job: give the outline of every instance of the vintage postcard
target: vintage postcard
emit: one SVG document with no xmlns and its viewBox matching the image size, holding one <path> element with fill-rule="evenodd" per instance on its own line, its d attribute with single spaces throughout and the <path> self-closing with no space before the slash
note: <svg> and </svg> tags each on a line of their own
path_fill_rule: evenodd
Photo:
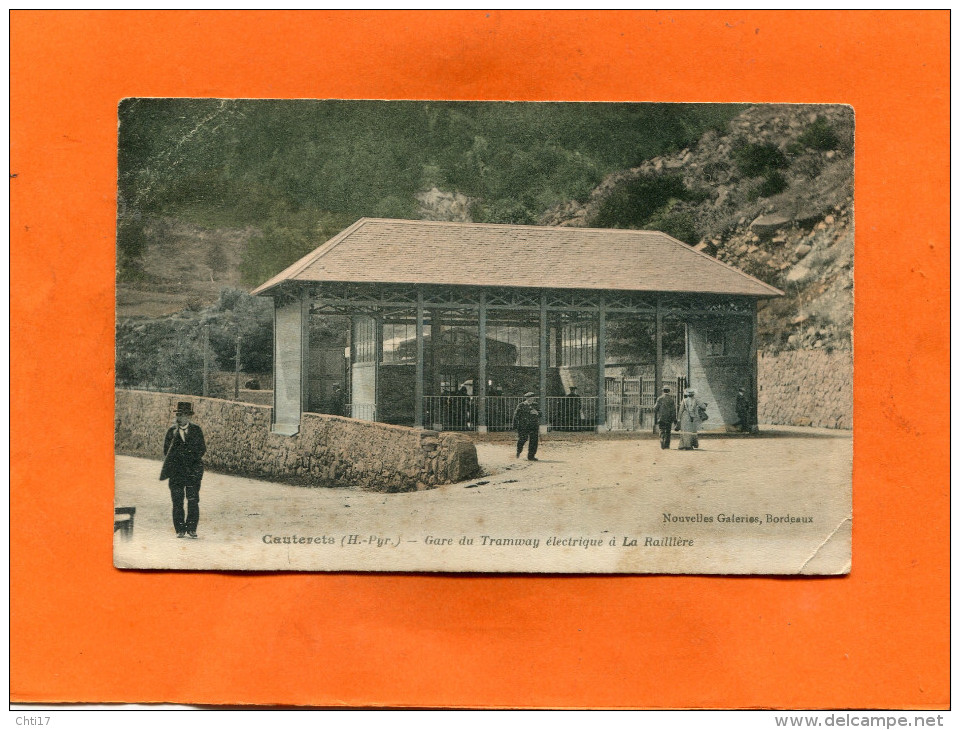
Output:
<svg viewBox="0 0 960 730">
<path fill-rule="evenodd" d="M 114 564 L 135 569 L 845 575 L 851 567 L 854 110 L 845 105 L 417 102 L 128 98 L 119 103 L 118 162 Z"/>
</svg>

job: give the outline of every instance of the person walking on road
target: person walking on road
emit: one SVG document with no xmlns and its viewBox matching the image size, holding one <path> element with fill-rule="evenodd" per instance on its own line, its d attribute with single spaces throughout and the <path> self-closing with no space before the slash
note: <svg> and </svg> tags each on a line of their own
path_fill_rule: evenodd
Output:
<svg viewBox="0 0 960 730">
<path fill-rule="evenodd" d="M 199 494 L 204 469 L 202 459 L 206 451 L 206 446 L 202 429 L 190 421 L 194 413 L 191 402 L 179 402 L 175 415 L 176 423 L 166 432 L 163 449 L 164 459 L 160 476 L 161 481 L 168 479 L 172 503 L 172 517 L 175 530 L 178 538 L 197 538 L 197 528 L 199 520 Z M 184 512 L 184 499 L 186 499 L 186 516 Z"/>
<path fill-rule="evenodd" d="M 659 430 L 661 449 L 669 449 L 670 447 L 672 430 L 677 426 L 677 407 L 675 397 L 672 395 L 670 387 L 664 385 L 662 395 L 658 397 L 655 403 L 654 415 L 654 419 L 656 426 Z"/>
<path fill-rule="evenodd" d="M 699 427 L 706 418 L 706 404 L 698 400 L 693 389 L 687 389 L 684 393 L 684 397 L 681 403 L 677 417 L 680 431 L 680 443 L 679 450 L 691 450 L 699 447 L 698 434 Z"/>
<path fill-rule="evenodd" d="M 527 391 L 524 395 L 524 400 L 518 404 L 513 417 L 513 427 L 517 430 L 518 436 L 516 451 L 516 458 L 520 457 L 525 444 L 529 441 L 527 460 L 536 461 L 541 414 L 538 406 L 535 402 L 535 394 Z"/>
</svg>

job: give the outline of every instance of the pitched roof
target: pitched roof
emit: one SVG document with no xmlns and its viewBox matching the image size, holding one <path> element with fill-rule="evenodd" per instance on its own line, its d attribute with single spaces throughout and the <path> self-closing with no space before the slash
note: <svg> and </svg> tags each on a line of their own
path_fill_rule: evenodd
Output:
<svg viewBox="0 0 960 730">
<path fill-rule="evenodd" d="M 661 232 L 651 231 L 440 222 L 433 221 L 363 218 L 257 288 L 252 293 L 263 294 L 285 282 L 332 282 L 430 284 L 705 293 L 766 297 L 779 296 L 782 292 Z"/>
</svg>

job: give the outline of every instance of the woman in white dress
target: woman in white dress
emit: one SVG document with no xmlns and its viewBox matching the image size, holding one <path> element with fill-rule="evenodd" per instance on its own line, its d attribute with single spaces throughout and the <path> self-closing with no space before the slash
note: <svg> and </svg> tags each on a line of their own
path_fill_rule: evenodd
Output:
<svg viewBox="0 0 960 730">
<path fill-rule="evenodd" d="M 680 426 L 680 441 L 679 450 L 688 450 L 698 448 L 698 431 L 703 420 L 706 404 L 698 400 L 693 389 L 686 389 L 684 394 L 678 414 L 678 419 Z"/>
</svg>

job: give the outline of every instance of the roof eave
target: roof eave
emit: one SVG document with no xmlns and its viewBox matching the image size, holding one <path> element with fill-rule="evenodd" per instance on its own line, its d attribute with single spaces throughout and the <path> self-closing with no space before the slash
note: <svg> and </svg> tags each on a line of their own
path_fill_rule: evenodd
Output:
<svg viewBox="0 0 960 730">
<path fill-rule="evenodd" d="M 375 286 L 380 285 L 420 287 L 430 286 L 516 289 L 601 291 L 646 294 L 667 295 L 740 297 L 760 299 L 770 299 L 785 296 L 785 292 L 760 282 L 768 291 L 763 292 L 699 291 L 656 289 L 618 289 L 598 287 L 518 286 L 503 284 L 465 284 L 434 282 L 377 281 L 354 281 L 286 278 L 275 282 L 267 282 L 253 290 L 251 294 L 261 296 L 275 296 L 282 289 L 298 289 L 305 286 L 326 285 L 355 285 L 359 284 Z"/>
</svg>

